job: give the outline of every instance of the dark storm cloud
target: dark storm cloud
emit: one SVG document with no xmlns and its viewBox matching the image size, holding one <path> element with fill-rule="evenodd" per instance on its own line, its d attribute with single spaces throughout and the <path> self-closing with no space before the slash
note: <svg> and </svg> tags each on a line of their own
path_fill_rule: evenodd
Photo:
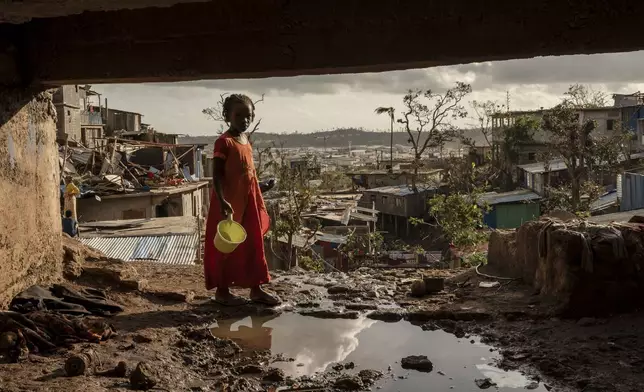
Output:
<svg viewBox="0 0 644 392">
<path fill-rule="evenodd" d="M 629 53 L 551 57 L 460 65 L 454 66 L 375 73 L 310 76 L 258 79 L 200 81 L 180 84 L 228 91 L 239 90 L 257 94 L 266 93 L 299 94 L 327 94 L 340 93 L 346 90 L 382 93 L 401 93 L 410 88 L 424 88 L 443 89 L 452 85 L 457 80 L 471 81 L 475 89 L 503 89 L 504 86 L 522 84 L 552 84 L 593 83 L 618 85 L 640 81 L 644 78 L 640 68 L 644 61 L 644 51 Z"/>
<path fill-rule="evenodd" d="M 637 52 L 610 54 L 551 57 L 545 57 L 489 63 L 471 64 L 456 66 L 455 70 L 460 73 L 473 72 L 477 75 L 477 84 L 539 84 L 600 83 L 600 84 L 637 82 L 644 79 L 644 75 L 641 70 L 641 65 L 644 61 L 644 51 Z"/>
<path fill-rule="evenodd" d="M 287 77 L 259 79 L 213 80 L 167 84 L 171 86 L 182 85 L 202 87 L 227 91 L 239 90 L 257 94 L 273 92 L 291 94 L 331 94 L 340 93 L 346 90 L 401 93 L 413 86 L 433 86 L 437 88 L 444 88 L 445 84 L 441 82 L 438 69 L 412 69 L 414 70 L 395 71 L 380 73 L 348 74 L 309 76 Z"/>
</svg>

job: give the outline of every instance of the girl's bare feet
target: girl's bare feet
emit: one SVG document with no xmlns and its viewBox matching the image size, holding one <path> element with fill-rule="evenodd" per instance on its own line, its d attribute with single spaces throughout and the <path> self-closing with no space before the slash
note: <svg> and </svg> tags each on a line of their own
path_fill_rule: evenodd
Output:
<svg viewBox="0 0 644 392">
<path fill-rule="evenodd" d="M 263 304 L 269 306 L 276 306 L 282 303 L 279 297 L 273 294 L 271 294 L 263 290 L 260 286 L 255 286 L 257 287 L 251 288 L 250 294 L 250 298 L 253 302 Z"/>
<path fill-rule="evenodd" d="M 232 294 L 228 288 L 218 288 L 215 295 L 214 300 L 215 302 L 224 306 L 239 306 L 247 304 L 249 301 L 245 298 L 238 296 Z"/>
</svg>

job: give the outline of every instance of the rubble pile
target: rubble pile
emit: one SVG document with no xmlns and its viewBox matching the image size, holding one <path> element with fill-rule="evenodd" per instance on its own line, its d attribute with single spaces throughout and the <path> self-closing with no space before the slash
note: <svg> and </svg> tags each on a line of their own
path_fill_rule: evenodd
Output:
<svg viewBox="0 0 644 392">
<path fill-rule="evenodd" d="M 182 146 L 151 143 L 115 138 L 105 140 L 103 144 L 90 148 L 79 145 L 75 146 L 63 145 L 59 146 L 59 158 L 62 177 L 71 176 L 76 184 L 80 185 L 81 197 L 85 198 L 105 196 L 109 194 L 148 191 L 154 187 L 176 186 L 186 182 L 191 182 L 197 180 L 190 171 L 189 163 L 190 153 L 195 153 L 195 145 L 179 154 L 176 147 L 187 148 Z"/>
</svg>

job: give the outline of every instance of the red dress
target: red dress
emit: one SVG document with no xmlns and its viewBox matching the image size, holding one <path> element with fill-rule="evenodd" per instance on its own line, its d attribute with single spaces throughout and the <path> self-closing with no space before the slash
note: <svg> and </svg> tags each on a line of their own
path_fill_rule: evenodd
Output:
<svg viewBox="0 0 644 392">
<path fill-rule="evenodd" d="M 230 287 L 235 286 L 248 288 L 268 283 L 270 279 L 264 251 L 264 237 L 269 228 L 269 217 L 263 199 L 254 167 L 251 143 L 240 144 L 227 131 L 215 141 L 214 157 L 225 160 L 224 177 L 221 181 L 225 200 L 231 204 L 234 212 L 233 217 L 235 221 L 242 224 L 247 233 L 247 239 L 230 254 L 223 254 L 214 247 L 214 240 L 217 230 L 217 225 L 223 218 L 219 201 L 213 188 L 211 192 L 211 201 L 206 226 L 204 267 L 206 286 L 208 290 L 218 287 Z"/>
</svg>

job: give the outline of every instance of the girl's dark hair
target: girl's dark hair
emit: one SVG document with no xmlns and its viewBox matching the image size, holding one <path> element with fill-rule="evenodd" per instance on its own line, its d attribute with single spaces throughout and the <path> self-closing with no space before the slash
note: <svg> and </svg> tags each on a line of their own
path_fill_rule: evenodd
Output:
<svg viewBox="0 0 644 392">
<path fill-rule="evenodd" d="M 231 94 L 225 98 L 223 105 L 222 111 L 222 115 L 226 122 L 231 122 L 229 117 L 232 112 L 232 109 L 234 105 L 239 103 L 246 104 L 251 108 L 251 121 L 255 120 L 254 119 L 255 113 L 255 107 L 254 103 L 251 98 L 244 94 Z"/>
</svg>

